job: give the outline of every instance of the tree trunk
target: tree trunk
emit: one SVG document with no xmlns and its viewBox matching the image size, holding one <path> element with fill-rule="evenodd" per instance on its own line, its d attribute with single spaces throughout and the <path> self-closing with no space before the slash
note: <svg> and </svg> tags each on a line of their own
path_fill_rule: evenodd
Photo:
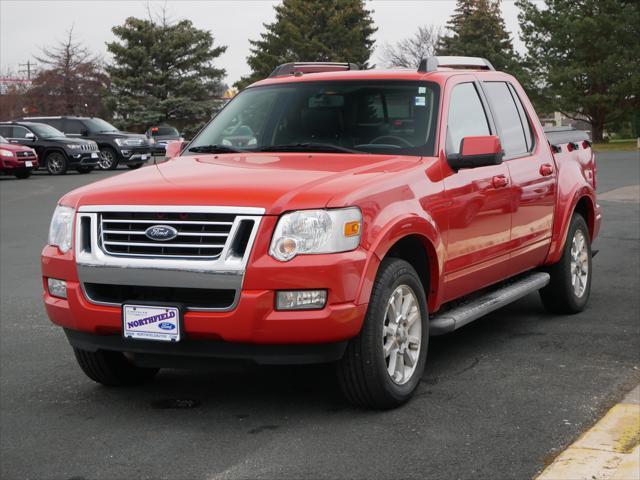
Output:
<svg viewBox="0 0 640 480">
<path fill-rule="evenodd" d="M 604 124 L 604 118 L 602 115 L 598 115 L 591 121 L 592 133 L 592 142 L 599 143 L 603 142 Z"/>
</svg>

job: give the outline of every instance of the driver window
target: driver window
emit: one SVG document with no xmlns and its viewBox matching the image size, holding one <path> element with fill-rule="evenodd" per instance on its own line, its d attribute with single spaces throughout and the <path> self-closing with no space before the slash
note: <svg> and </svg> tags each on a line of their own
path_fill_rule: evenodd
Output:
<svg viewBox="0 0 640 480">
<path fill-rule="evenodd" d="M 463 83 L 456 86 L 452 91 L 448 115 L 447 127 L 446 154 L 455 154 L 459 153 L 461 141 L 465 136 L 477 136 L 490 135 L 490 132 L 485 112 L 475 87 L 473 83 Z"/>
</svg>

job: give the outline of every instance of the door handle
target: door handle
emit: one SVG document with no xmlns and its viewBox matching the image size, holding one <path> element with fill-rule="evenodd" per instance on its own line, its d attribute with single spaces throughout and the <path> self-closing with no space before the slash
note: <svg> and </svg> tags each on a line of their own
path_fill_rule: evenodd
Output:
<svg viewBox="0 0 640 480">
<path fill-rule="evenodd" d="M 553 167 L 551 164 L 545 163 L 546 164 L 542 164 L 540 168 L 540 174 L 543 176 L 548 176 L 552 174 L 553 172 Z"/>
<path fill-rule="evenodd" d="M 493 176 L 492 183 L 494 188 L 502 188 L 507 186 L 508 184 L 508 180 L 506 176 L 504 175 Z"/>
</svg>

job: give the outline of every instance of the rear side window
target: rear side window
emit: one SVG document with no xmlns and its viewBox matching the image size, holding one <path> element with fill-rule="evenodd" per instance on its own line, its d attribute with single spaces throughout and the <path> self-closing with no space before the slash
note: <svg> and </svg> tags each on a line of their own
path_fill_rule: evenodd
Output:
<svg viewBox="0 0 640 480">
<path fill-rule="evenodd" d="M 83 131 L 88 130 L 82 122 L 78 120 L 74 120 L 66 119 L 63 126 L 62 131 L 66 134 L 77 135 L 81 135 Z M 53 126 L 57 128 L 54 124 Z"/>
<path fill-rule="evenodd" d="M 15 126 L 14 125 L 13 130 L 12 138 L 26 138 L 26 134 L 31 132 L 24 127 L 20 126 Z"/>
<path fill-rule="evenodd" d="M 477 91 L 473 83 L 463 83 L 454 87 L 451 98 L 448 115 L 447 130 L 447 154 L 454 154 L 459 153 L 461 141 L 464 137 L 471 136 L 479 136 L 490 135 L 490 131 L 485 112 Z"/>
<path fill-rule="evenodd" d="M 529 150 L 522 121 L 513 97 L 506 82 L 485 82 L 484 85 L 491 107 L 498 130 L 502 146 L 505 152 L 505 157 L 510 158 L 527 153 Z"/>
<path fill-rule="evenodd" d="M 514 85 L 509 84 L 509 89 L 513 97 L 520 116 L 524 131 L 528 151 L 532 151 L 533 147 L 533 130 L 530 122 L 527 116 L 523 105 L 518 95 L 513 86 Z"/>
</svg>

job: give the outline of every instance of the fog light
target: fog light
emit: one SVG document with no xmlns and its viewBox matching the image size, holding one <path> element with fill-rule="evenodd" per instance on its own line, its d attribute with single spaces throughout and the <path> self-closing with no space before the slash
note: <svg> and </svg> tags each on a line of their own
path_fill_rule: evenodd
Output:
<svg viewBox="0 0 640 480">
<path fill-rule="evenodd" d="M 66 281 L 52 278 L 47 278 L 49 294 L 53 296 L 67 299 L 67 288 Z"/>
<path fill-rule="evenodd" d="M 276 299 L 276 310 L 312 310 L 324 308 L 327 298 L 327 290 L 302 290 L 300 291 L 278 291 Z"/>
</svg>

